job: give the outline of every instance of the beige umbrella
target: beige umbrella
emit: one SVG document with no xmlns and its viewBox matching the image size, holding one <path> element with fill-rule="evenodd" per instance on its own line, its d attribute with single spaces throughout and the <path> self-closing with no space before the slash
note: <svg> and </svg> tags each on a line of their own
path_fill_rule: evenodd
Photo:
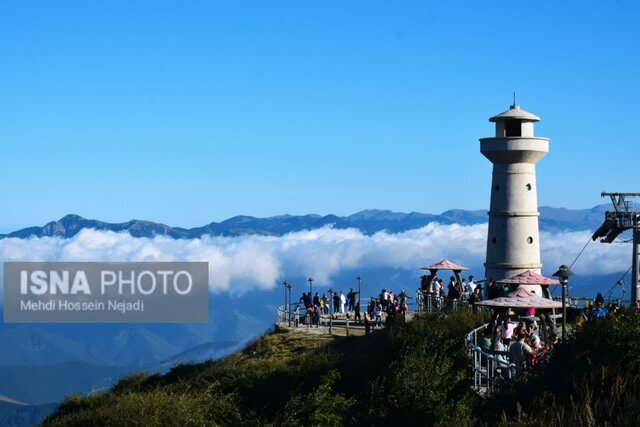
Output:
<svg viewBox="0 0 640 427">
<path fill-rule="evenodd" d="M 510 278 L 500 280 L 496 281 L 503 284 L 518 285 L 518 288 L 523 288 L 530 292 L 534 292 L 539 295 L 543 294 L 542 286 L 549 285 L 558 285 L 560 281 L 545 277 L 531 270 L 528 270 Z"/>
<path fill-rule="evenodd" d="M 510 278 L 506 279 L 498 280 L 497 283 L 509 284 L 526 285 L 557 285 L 561 283 L 557 280 L 545 277 L 532 271 L 529 270 L 524 272 Z"/>
<path fill-rule="evenodd" d="M 439 270 L 449 270 L 453 271 L 457 281 L 461 283 L 461 278 L 460 273 L 464 270 L 469 270 L 468 268 L 458 265 L 446 259 L 432 265 L 419 268 L 422 270 L 429 270 L 430 274 L 427 276 L 423 276 L 423 284 L 421 284 L 422 291 L 426 291 L 428 286 L 436 276 Z"/>
<path fill-rule="evenodd" d="M 506 296 L 478 302 L 474 305 L 498 308 L 527 308 L 546 309 L 561 308 L 562 304 L 558 302 L 538 296 L 537 295 L 522 288 L 520 288 L 515 291 L 510 293 Z"/>
</svg>

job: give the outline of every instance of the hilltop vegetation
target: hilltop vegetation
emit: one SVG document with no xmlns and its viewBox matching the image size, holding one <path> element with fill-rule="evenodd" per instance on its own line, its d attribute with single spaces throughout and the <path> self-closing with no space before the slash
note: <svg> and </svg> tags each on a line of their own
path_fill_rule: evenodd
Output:
<svg viewBox="0 0 640 427">
<path fill-rule="evenodd" d="M 177 367 L 163 376 L 138 374 L 122 380 L 110 393 L 68 398 L 48 420 L 49 425 L 167 425 L 244 424 L 315 425 L 380 424 L 388 422 L 410 422 L 418 417 L 428 424 L 470 420 L 469 402 L 476 398 L 466 385 L 468 362 L 464 353 L 462 335 L 481 320 L 470 312 L 451 318 L 433 316 L 363 337 L 332 339 L 326 336 L 309 336 L 284 332 L 270 332 L 240 352 L 219 361 Z"/>
<path fill-rule="evenodd" d="M 220 361 L 178 366 L 165 375 L 136 374 L 121 381 L 109 392 L 86 397 L 70 397 L 46 420 L 47 425 L 377 425 L 605 425 L 638 425 L 640 405 L 640 317 L 637 312 L 627 312 L 615 319 L 592 324 L 558 349 L 546 366 L 511 385 L 493 399 L 483 400 L 469 388 L 469 362 L 464 348 L 463 335 L 486 319 L 482 315 L 464 311 L 449 315 L 431 315 L 363 337 L 333 338 L 275 331 L 262 337 L 243 350 Z"/>
</svg>

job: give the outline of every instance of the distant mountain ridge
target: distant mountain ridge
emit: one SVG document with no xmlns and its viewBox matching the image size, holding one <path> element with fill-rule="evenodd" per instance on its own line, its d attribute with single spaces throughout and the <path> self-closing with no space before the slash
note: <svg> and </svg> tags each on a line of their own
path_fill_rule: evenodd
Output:
<svg viewBox="0 0 640 427">
<path fill-rule="evenodd" d="M 71 238 L 84 229 L 106 230 L 116 232 L 126 232 L 135 237 L 143 237 L 166 236 L 178 239 L 198 238 L 206 235 L 219 236 L 261 235 L 278 236 L 291 232 L 314 229 L 329 225 L 337 229 L 356 228 L 369 235 L 384 230 L 394 233 L 422 227 L 430 223 L 473 225 L 487 222 L 487 210 L 447 210 L 439 215 L 415 212 L 406 213 L 387 210 L 366 210 L 347 216 L 327 215 L 323 216 L 311 214 L 298 216 L 284 215 L 262 218 L 247 216 L 236 216 L 221 222 L 212 222 L 204 226 L 187 229 L 144 220 L 133 220 L 122 223 L 110 223 L 92 219 L 87 219 L 75 214 L 69 214 L 57 221 L 52 221 L 41 227 L 35 226 L 22 229 L 6 234 L 0 234 L 0 238 L 59 237 Z M 544 231 L 555 232 L 569 230 L 594 230 L 602 223 L 607 206 L 603 204 L 592 208 L 575 210 L 562 208 L 540 207 L 540 228 Z"/>
</svg>

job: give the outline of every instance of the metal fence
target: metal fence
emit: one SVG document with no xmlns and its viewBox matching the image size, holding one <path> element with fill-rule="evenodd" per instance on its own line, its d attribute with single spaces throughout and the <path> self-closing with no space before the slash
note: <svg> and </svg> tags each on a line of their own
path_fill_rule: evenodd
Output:
<svg viewBox="0 0 640 427">
<path fill-rule="evenodd" d="M 501 383 L 507 380 L 513 379 L 516 375 L 516 365 L 507 361 L 503 355 L 483 351 L 478 344 L 478 333 L 483 332 L 490 324 L 485 324 L 465 334 L 465 344 L 470 354 L 472 365 L 473 387 L 476 392 L 483 395 L 488 396 L 494 393 Z"/>
<path fill-rule="evenodd" d="M 586 307 L 587 303 L 593 304 L 594 300 L 593 298 L 588 298 L 580 296 L 581 297 L 568 297 L 566 303 L 567 307 L 571 307 L 579 309 L 582 309 Z M 630 300 L 624 299 L 612 299 L 608 298 L 604 300 L 604 306 L 614 305 L 618 305 L 620 307 L 627 307 L 631 305 Z M 552 299 L 557 302 L 561 302 L 562 298 L 559 296 L 553 296 Z"/>
<path fill-rule="evenodd" d="M 470 308 L 470 306 L 466 300 L 450 299 L 436 295 L 437 294 L 428 293 L 418 290 L 415 295 L 415 310 L 417 313 L 428 312 L 441 311 L 445 310 L 450 311 L 456 311 L 462 308 Z"/>
</svg>

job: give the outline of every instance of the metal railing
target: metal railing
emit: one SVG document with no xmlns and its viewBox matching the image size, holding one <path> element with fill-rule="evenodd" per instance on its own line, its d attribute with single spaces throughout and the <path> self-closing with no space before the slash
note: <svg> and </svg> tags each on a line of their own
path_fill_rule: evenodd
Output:
<svg viewBox="0 0 640 427">
<path fill-rule="evenodd" d="M 472 365 L 473 387 L 476 392 L 488 396 L 494 393 L 499 385 L 505 381 L 515 378 L 516 374 L 516 365 L 507 361 L 503 355 L 490 352 L 485 352 L 478 344 L 478 332 L 486 330 L 489 324 L 485 324 L 465 334 L 465 344 L 470 354 L 472 361 Z"/>
<path fill-rule="evenodd" d="M 417 313 L 428 312 L 430 313 L 436 311 L 456 311 L 462 308 L 469 308 L 469 304 L 466 300 L 450 299 L 432 293 L 424 292 L 420 290 L 417 290 L 415 299 L 416 301 L 415 305 Z"/>
<path fill-rule="evenodd" d="M 585 308 L 587 303 L 594 304 L 594 299 L 580 296 L 581 297 L 568 297 L 567 302 L 567 307 L 573 307 L 579 309 Z M 626 299 L 619 299 L 606 298 L 604 301 L 604 306 L 606 307 L 614 304 L 620 307 L 627 307 L 631 305 L 630 300 Z M 561 296 L 553 296 L 552 299 L 557 302 L 561 302 L 562 299 Z"/>
<path fill-rule="evenodd" d="M 301 306 L 297 315 L 296 313 L 295 306 L 299 304 L 292 304 L 288 307 L 284 305 L 277 306 L 277 315 L 278 323 L 286 323 L 291 326 L 297 321 L 301 325 L 305 325 L 311 326 L 310 317 L 307 312 L 306 308 Z"/>
</svg>

